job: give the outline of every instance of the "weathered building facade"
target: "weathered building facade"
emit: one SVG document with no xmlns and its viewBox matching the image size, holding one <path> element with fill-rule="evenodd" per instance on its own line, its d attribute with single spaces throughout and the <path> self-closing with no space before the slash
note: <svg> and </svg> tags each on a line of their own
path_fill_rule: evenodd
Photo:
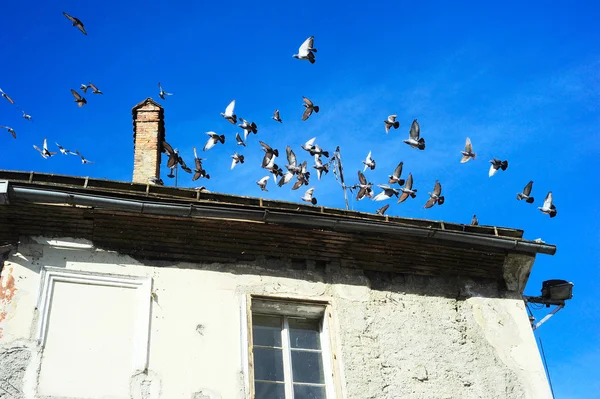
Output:
<svg viewBox="0 0 600 399">
<path fill-rule="evenodd" d="M 148 177 L 159 175 L 160 149 L 155 148 L 165 135 L 161 108 L 149 99 L 134 108 L 134 119 L 136 141 L 144 136 L 146 150 L 137 141 L 133 183 L 0 170 L 0 398 L 320 398 L 548 398 L 552 397 L 521 296 L 537 253 L 554 254 L 555 246 L 524 240 L 520 230 L 398 218 L 144 184 Z"/>
</svg>

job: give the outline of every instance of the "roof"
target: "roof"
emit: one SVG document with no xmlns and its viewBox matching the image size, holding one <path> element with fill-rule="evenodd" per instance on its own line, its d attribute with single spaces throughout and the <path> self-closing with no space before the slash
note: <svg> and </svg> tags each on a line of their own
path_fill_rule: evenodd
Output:
<svg viewBox="0 0 600 399">
<path fill-rule="evenodd" d="M 16 243 L 20 235 L 66 236 L 90 239 L 97 247 L 113 250 L 139 258 L 197 262 L 246 262 L 265 258 L 285 258 L 300 262 L 306 261 L 372 270 L 427 275 L 441 275 L 448 274 L 497 279 L 501 279 L 506 255 L 512 253 L 534 256 L 538 253 L 554 254 L 556 246 L 523 239 L 523 230 L 489 226 L 474 226 L 437 221 L 386 216 L 258 198 L 228 195 L 185 188 L 167 187 L 70 176 L 10 171 L 0 171 L 0 181 L 8 181 L 8 206 L 2 206 L 2 193 L 0 189 L 0 242 Z"/>
</svg>

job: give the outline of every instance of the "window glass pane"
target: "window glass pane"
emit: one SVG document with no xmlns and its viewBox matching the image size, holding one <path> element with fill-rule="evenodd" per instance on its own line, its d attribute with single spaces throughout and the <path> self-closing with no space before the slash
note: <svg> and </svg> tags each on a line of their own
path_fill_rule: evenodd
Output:
<svg viewBox="0 0 600 399">
<path fill-rule="evenodd" d="M 325 387 L 314 386 L 298 385 L 294 384 L 294 399 L 325 399 L 326 397 Z"/>
<path fill-rule="evenodd" d="M 277 381 L 284 381 L 282 349 L 261 348 L 253 347 L 254 361 L 254 371 L 256 380 Z"/>
<path fill-rule="evenodd" d="M 281 318 L 277 317 L 257 315 L 254 315 L 252 320 L 253 326 L 253 344 L 256 345 L 262 346 L 281 347 Z"/>
<path fill-rule="evenodd" d="M 297 350 L 292 350 L 291 354 L 292 360 L 293 382 L 313 383 L 320 384 L 324 383 L 324 378 L 322 360 L 322 356 L 320 352 L 308 352 Z"/>
<path fill-rule="evenodd" d="M 283 383 L 276 383 L 258 382 L 258 380 L 255 384 L 255 399 L 285 399 L 285 388 Z"/>
<path fill-rule="evenodd" d="M 319 321 L 317 320 L 296 319 L 290 318 L 289 321 L 289 326 L 290 344 L 291 348 L 316 349 L 321 349 L 319 334 Z"/>
</svg>

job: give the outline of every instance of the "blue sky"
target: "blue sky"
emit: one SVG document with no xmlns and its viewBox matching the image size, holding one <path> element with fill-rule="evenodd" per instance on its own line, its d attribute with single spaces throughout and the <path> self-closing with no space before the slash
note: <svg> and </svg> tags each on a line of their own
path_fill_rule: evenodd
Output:
<svg viewBox="0 0 600 399">
<path fill-rule="evenodd" d="M 558 2 L 505 2 L 472 6 L 461 2 L 346 2 L 342 3 L 234 2 L 123 2 L 39 1 L 2 3 L 0 85 L 35 121 L 25 121 L 19 110 L 0 97 L 0 125 L 10 125 L 18 132 L 17 140 L 0 130 L 0 168 L 84 176 L 131 181 L 133 153 L 131 107 L 150 96 L 165 106 L 167 139 L 193 165 L 192 146 L 202 148 L 211 130 L 227 136 L 226 142 L 203 154 L 211 179 L 195 182 L 180 173 L 180 187 L 204 185 L 212 191 L 300 202 L 302 191 L 276 187 L 271 179 L 268 193 L 261 193 L 255 181 L 267 174 L 261 168 L 260 139 L 283 152 L 289 143 L 301 160 L 311 160 L 299 145 L 314 136 L 324 149 L 341 148 L 348 183 L 352 183 L 370 149 L 378 167 L 366 173 L 370 181 L 383 184 L 398 162 L 404 160 L 404 177 L 411 171 L 420 195 L 401 204 L 390 201 L 389 215 L 468 223 L 475 212 L 482 224 L 521 228 L 529 239 L 540 238 L 559 247 L 555 256 L 538 256 L 526 293 L 537 296 L 543 280 L 557 277 L 575 282 L 573 301 L 540 329 L 557 398 L 588 398 L 600 391 L 600 308 L 594 294 L 600 277 L 597 256 L 600 250 L 598 190 L 597 156 L 600 152 L 600 32 L 597 28 L 600 7 L 592 2 L 566 6 Z M 235 146 L 235 131 L 242 132 L 218 115 L 235 98 L 237 115 L 258 123 L 259 133 L 251 136 L 246 149 Z M 343 194 L 331 173 L 319 182 L 313 175 L 310 183 L 321 206 L 343 207 Z M 57 156 L 45 161 L 32 147 L 46 137 L 82 154 L 96 163 L 83 166 L 75 156 Z M 105 94 L 101 96 L 86 95 L 89 104 L 78 109 L 69 91 L 92 80 Z M 428 147 L 423 152 L 402 143 L 414 118 L 418 119 Z M 314 34 L 317 64 L 291 58 L 302 42 Z M 437 178 L 442 184 L 447 203 L 427 210 L 422 207 Z M 548 190 L 552 190 L 559 215 L 552 219 L 537 210 Z M 303 94 L 322 108 L 307 121 L 301 121 Z M 509 168 L 488 179 L 487 173 L 491 157 L 509 160 Z M 468 135 L 479 158 L 460 165 L 460 154 Z M 532 179 L 535 205 L 517 201 L 514 196 Z M 351 201 L 351 209 L 373 212 L 385 203 Z M 63 10 L 82 20 L 89 35 L 84 37 L 62 14 Z M 401 126 L 386 136 L 382 120 L 396 113 Z M 233 150 L 246 155 L 246 163 L 229 170 Z M 164 101 L 158 99 L 157 81 L 175 95 Z M 276 108 L 280 108 L 283 125 L 269 119 Z M 163 166 L 165 184 L 174 184 Z"/>
</svg>

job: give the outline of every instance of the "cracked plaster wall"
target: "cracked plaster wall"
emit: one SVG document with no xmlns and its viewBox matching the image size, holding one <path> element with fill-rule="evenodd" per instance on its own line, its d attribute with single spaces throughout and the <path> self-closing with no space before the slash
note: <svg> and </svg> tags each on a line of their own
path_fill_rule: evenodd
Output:
<svg viewBox="0 0 600 399">
<path fill-rule="evenodd" d="M 240 307 L 247 293 L 332 300 L 333 312 L 331 333 L 335 336 L 335 377 L 339 383 L 339 396 L 356 399 L 381 398 L 552 398 L 523 303 L 515 292 L 498 292 L 497 284 L 456 278 L 436 278 L 370 273 L 336 267 L 317 270 L 309 265 L 309 270 L 281 270 L 282 261 L 272 260 L 245 265 L 140 263 L 132 258 L 96 249 L 85 241 L 66 239 L 64 243 L 37 238 L 23 241 L 7 261 L 0 282 L 6 299 L 6 287 L 11 283 L 10 300 L 0 300 L 0 313 L 8 314 L 0 322 L 0 398 L 36 398 L 41 355 L 34 338 L 37 314 L 35 310 L 40 281 L 40 268 L 45 265 L 83 271 L 153 277 L 153 293 L 148 372 L 131 376 L 130 392 L 123 396 L 137 399 L 180 398 L 225 399 L 245 397 Z"/>
</svg>

